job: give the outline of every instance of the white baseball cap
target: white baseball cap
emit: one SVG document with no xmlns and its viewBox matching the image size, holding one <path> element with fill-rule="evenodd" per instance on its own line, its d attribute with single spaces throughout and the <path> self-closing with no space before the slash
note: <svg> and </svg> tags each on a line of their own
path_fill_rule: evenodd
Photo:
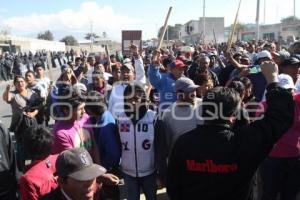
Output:
<svg viewBox="0 0 300 200">
<path fill-rule="evenodd" d="M 292 77 L 286 74 L 281 74 L 279 75 L 278 76 L 279 86 L 285 89 L 295 89 L 295 85 L 293 81 Z"/>
<path fill-rule="evenodd" d="M 286 74 L 281 74 L 279 75 L 278 76 L 278 83 L 281 88 L 288 89 L 296 89 L 295 85 L 292 78 L 290 78 L 292 77 Z M 266 96 L 267 90 L 265 90 L 264 93 L 262 100 L 262 101 L 266 101 Z"/>
<path fill-rule="evenodd" d="M 262 51 L 258 53 L 257 54 L 257 58 L 256 59 L 258 60 L 264 58 L 269 58 L 271 61 L 272 58 L 271 53 L 269 51 L 265 50 Z"/>
</svg>

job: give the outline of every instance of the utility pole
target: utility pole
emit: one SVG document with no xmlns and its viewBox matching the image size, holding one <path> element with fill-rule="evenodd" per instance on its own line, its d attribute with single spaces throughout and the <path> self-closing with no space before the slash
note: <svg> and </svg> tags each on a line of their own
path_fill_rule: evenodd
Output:
<svg viewBox="0 0 300 200">
<path fill-rule="evenodd" d="M 296 0 L 294 0 L 294 21 L 296 21 L 296 8 L 295 10 L 296 4 Z"/>
<path fill-rule="evenodd" d="M 258 43 L 260 31 L 259 30 L 260 26 L 259 28 L 259 18 L 260 4 L 260 0 L 257 0 L 257 4 L 256 15 L 256 40 Z"/>
<path fill-rule="evenodd" d="M 203 0 L 203 44 L 205 44 L 205 37 L 206 31 L 205 16 L 205 8 L 206 10 L 205 4 L 205 0 Z"/>
<path fill-rule="evenodd" d="M 266 1 L 268 0 L 264 0 L 264 23 L 262 24 L 266 24 Z"/>
<path fill-rule="evenodd" d="M 93 33 L 93 21 L 90 21 L 90 31 L 91 37 L 90 38 L 91 46 L 90 44 L 91 52 L 92 54 L 93 52 L 93 40 L 94 42 Z"/>
</svg>

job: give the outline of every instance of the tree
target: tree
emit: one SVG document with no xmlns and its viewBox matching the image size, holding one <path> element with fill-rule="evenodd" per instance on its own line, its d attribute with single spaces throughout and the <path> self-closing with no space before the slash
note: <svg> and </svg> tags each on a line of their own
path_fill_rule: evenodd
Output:
<svg viewBox="0 0 300 200">
<path fill-rule="evenodd" d="M 300 19 L 299 18 L 292 16 L 288 16 L 290 17 L 283 18 L 281 19 L 281 23 L 292 23 L 296 21 L 298 21 L 299 23 Z"/>
<path fill-rule="evenodd" d="M 99 37 L 96 33 L 87 33 L 84 38 L 87 40 L 92 40 L 96 38 L 100 38 Z"/>
<path fill-rule="evenodd" d="M 69 35 L 67 36 L 66 36 L 60 40 L 60 41 L 65 43 L 66 45 L 73 46 L 77 46 L 78 45 L 78 41 L 76 40 L 74 36 L 70 35 Z"/>
<path fill-rule="evenodd" d="M 52 41 L 54 40 L 54 37 L 51 31 L 48 30 L 43 33 L 39 33 L 37 37 L 39 39 L 47 40 Z"/>
</svg>

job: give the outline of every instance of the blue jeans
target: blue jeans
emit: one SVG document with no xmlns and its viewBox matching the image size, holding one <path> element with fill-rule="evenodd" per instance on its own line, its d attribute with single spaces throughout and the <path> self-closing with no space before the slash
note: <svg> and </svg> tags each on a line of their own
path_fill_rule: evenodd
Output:
<svg viewBox="0 0 300 200">
<path fill-rule="evenodd" d="M 272 200 L 277 199 L 277 195 L 280 194 L 280 200 L 296 200 L 297 193 L 299 192 L 300 184 L 300 158 L 274 158 L 268 157 L 261 166 L 261 174 L 263 185 L 263 193 L 262 200 Z"/>
<path fill-rule="evenodd" d="M 128 175 L 124 173 L 124 180 L 127 193 L 127 200 L 139 200 L 140 198 L 140 189 L 141 187 L 143 191 L 147 200 L 156 200 L 156 193 L 157 189 L 156 180 L 156 174 L 154 173 L 150 175 L 143 177 L 133 177 Z"/>
</svg>

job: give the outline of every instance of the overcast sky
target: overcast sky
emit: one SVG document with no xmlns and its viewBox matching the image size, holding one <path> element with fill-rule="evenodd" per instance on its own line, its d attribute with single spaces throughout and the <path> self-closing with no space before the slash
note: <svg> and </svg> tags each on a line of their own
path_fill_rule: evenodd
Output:
<svg viewBox="0 0 300 200">
<path fill-rule="evenodd" d="M 174 6 L 169 21 L 170 26 L 176 23 L 183 24 L 192 19 L 196 20 L 203 15 L 203 0 L 104 0 L 87 1 L 79 0 L 0 0 L 0 29 L 9 29 L 13 35 L 36 37 L 37 33 L 42 31 L 49 30 L 53 32 L 56 40 L 60 39 L 66 35 L 74 35 L 78 40 L 82 40 L 85 34 L 90 31 L 91 24 L 93 24 L 93 29 L 99 36 L 105 30 L 109 38 L 120 41 L 121 37 L 121 30 L 143 30 L 143 39 L 148 39 L 157 36 L 158 28 L 163 25 L 169 6 Z M 293 15 L 293 4 L 294 0 L 261 0 L 260 23 L 278 23 L 281 18 Z M 206 17 L 225 17 L 225 26 L 229 25 L 233 23 L 239 0 L 206 0 Z M 245 23 L 255 23 L 256 13 L 256 0 L 243 0 L 240 10 L 239 21 Z M 300 8 L 300 0 L 296 0 L 296 8 Z M 300 11 L 296 9 L 296 16 L 299 17 Z M 264 21 L 264 9 L 266 17 Z M 265 3 L 266 9 L 263 8 Z"/>
</svg>

